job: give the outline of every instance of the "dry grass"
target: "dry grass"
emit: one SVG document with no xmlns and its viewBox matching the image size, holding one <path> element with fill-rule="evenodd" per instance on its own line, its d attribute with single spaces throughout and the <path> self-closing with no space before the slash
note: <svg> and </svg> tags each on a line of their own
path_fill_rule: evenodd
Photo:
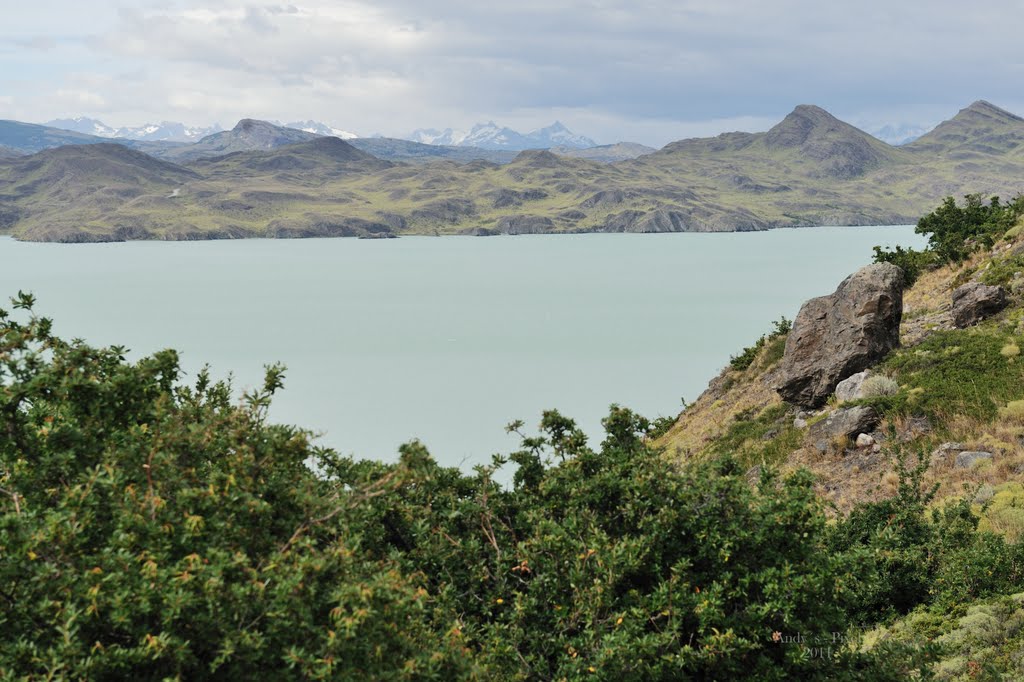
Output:
<svg viewBox="0 0 1024 682">
<path fill-rule="evenodd" d="M 847 441 L 815 443 L 804 432 L 804 441 L 780 464 L 784 473 L 804 466 L 816 473 L 818 493 L 840 513 L 846 513 L 860 502 L 887 498 L 895 493 L 898 478 L 894 471 L 894 452 L 897 447 L 909 456 L 911 466 L 919 454 L 930 463 L 924 483 L 940 485 L 934 504 L 941 505 L 954 498 L 992 495 L 992 509 L 977 506 L 984 527 L 1011 537 L 1024 537 L 1024 385 L 1019 400 L 1010 400 L 993 419 L 954 414 L 923 428 L 921 420 L 892 415 L 877 428 L 878 448 L 857 448 Z M 746 371 L 724 370 L 698 399 L 684 411 L 670 431 L 657 441 L 671 458 L 702 457 L 737 421 L 782 403 L 772 387 L 776 381 L 775 362 L 766 363 L 763 351 Z M 993 260 L 1022 247 L 1024 234 L 1015 242 L 999 244 L 993 251 L 976 254 L 961 266 L 948 266 L 924 273 L 904 297 L 905 316 L 901 334 L 904 346 L 914 346 L 935 329 L 950 328 L 951 291 L 958 285 L 984 273 Z M 967 450 L 991 451 L 993 458 L 966 469 L 955 467 L 956 452 L 943 457 L 932 454 L 944 442 L 961 442 Z M 1002 348 L 1007 362 L 1017 362 L 1013 349 Z M 1020 311 L 1010 311 L 1006 324 L 1012 324 Z M 911 404 L 916 391 L 909 390 Z"/>
<path fill-rule="evenodd" d="M 681 413 L 672 428 L 653 444 L 658 447 L 663 447 L 668 456 L 678 459 L 700 456 L 712 441 L 723 434 L 739 415 L 748 412 L 757 413 L 783 402 L 772 387 L 775 377 L 775 363 L 765 362 L 771 360 L 771 345 L 765 347 L 747 370 L 738 371 L 727 368 L 711 382 L 707 390 Z"/>
</svg>

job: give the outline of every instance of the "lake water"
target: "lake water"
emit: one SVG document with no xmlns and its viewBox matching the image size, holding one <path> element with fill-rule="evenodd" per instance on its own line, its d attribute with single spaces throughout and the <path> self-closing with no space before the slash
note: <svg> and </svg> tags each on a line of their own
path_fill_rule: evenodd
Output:
<svg viewBox="0 0 1024 682">
<path fill-rule="evenodd" d="M 322 442 L 352 455 L 392 460 L 400 443 L 418 436 L 442 463 L 467 467 L 516 448 L 517 440 L 502 427 L 518 417 L 535 426 L 544 408 L 558 408 L 599 441 L 601 420 L 612 402 L 628 406 L 650 417 L 678 414 L 682 398 L 693 400 L 733 354 L 756 339 L 782 314 L 792 319 L 805 299 L 832 291 L 846 275 L 870 261 L 872 245 L 923 245 L 911 226 L 785 229 L 758 233 L 698 234 L 607 234 L 464 238 L 407 237 L 395 240 L 260 240 L 69 245 L 24 243 L 0 237 L 0 304 L 21 289 L 37 294 L 37 312 L 54 319 L 57 334 L 98 343 L 127 345 L 135 358 L 169 346 L 180 351 L 189 376 L 208 362 L 216 378 L 232 373 L 239 389 L 261 384 L 264 364 L 280 361 L 288 366 L 285 385 L 272 410 L 273 418 L 323 432 Z"/>
</svg>

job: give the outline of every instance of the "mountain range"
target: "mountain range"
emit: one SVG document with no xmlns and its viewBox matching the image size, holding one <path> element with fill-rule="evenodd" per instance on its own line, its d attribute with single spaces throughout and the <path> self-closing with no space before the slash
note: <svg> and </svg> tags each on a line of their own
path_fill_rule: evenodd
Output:
<svg viewBox="0 0 1024 682">
<path fill-rule="evenodd" d="M 414 163 L 384 158 L 384 148 L 410 154 L 418 150 L 470 150 L 383 139 L 375 141 L 380 154 L 353 146 L 369 140 L 346 141 L 249 119 L 193 144 L 128 141 L 154 149 L 130 148 L 101 138 L 14 122 L 0 122 L 0 145 L 32 154 L 0 157 L 0 230 L 22 239 L 72 241 L 149 238 L 182 239 L 260 236 L 395 236 L 403 234 L 516 234 L 546 232 L 644 232 L 758 230 L 780 227 L 910 223 L 946 196 L 975 192 L 1011 197 L 1024 190 L 1024 119 L 981 100 L 910 143 L 893 147 L 811 105 L 800 105 L 768 131 L 682 140 L 642 156 L 604 163 L 570 156 L 592 150 L 522 151 L 503 166 L 483 159 L 431 158 Z"/>
<path fill-rule="evenodd" d="M 293 122 L 283 126 L 276 122 L 258 121 L 264 132 L 256 137 L 229 133 L 216 127 L 208 129 L 188 128 L 178 123 L 116 129 L 90 118 L 81 117 L 72 119 L 58 119 L 44 126 L 13 121 L 0 121 L 0 155 L 7 156 L 34 152 L 65 144 L 87 144 L 105 142 L 117 142 L 167 160 L 186 161 L 247 149 L 262 149 L 321 136 L 331 136 L 350 141 L 359 148 L 385 159 L 422 163 L 442 159 L 463 163 L 480 160 L 502 163 L 509 163 L 522 148 L 558 147 L 559 153 L 574 155 L 579 153 L 587 158 L 608 162 L 635 157 L 654 150 L 631 142 L 595 147 L 590 139 L 576 135 L 558 123 L 525 136 L 508 129 L 499 129 L 492 124 L 477 126 L 475 138 L 460 137 L 461 144 L 442 144 L 443 140 L 430 143 L 378 136 L 360 138 L 354 133 L 312 120 Z M 486 146 L 475 146 L 471 143 L 477 140 Z"/>
<path fill-rule="evenodd" d="M 450 128 L 441 131 L 434 129 L 418 129 L 408 136 L 409 140 L 425 144 L 448 146 L 471 147 L 495 150 L 510 150 L 521 151 L 531 149 L 546 149 L 554 147 L 577 149 L 596 147 L 597 143 L 586 136 L 575 134 L 558 121 L 551 125 L 523 134 L 509 128 L 499 126 L 492 122 L 474 125 L 470 131 L 456 131 Z"/>
<path fill-rule="evenodd" d="M 114 128 L 94 119 L 86 117 L 78 117 L 69 119 L 57 119 L 47 122 L 45 126 L 106 138 L 122 138 L 127 140 L 150 141 L 195 142 L 206 136 L 223 130 L 219 125 L 207 127 L 188 127 L 181 123 L 165 121 L 159 124 L 147 124 L 142 126 Z"/>
<path fill-rule="evenodd" d="M 592 139 L 572 132 L 560 122 L 524 134 L 490 122 L 476 125 L 468 132 L 455 131 L 450 128 L 443 131 L 420 129 L 403 139 L 422 144 L 453 147 L 473 147 L 482 149 L 515 151 L 556 147 L 571 149 L 581 149 L 599 146 Z M 48 121 L 44 126 L 109 139 L 193 143 L 223 130 L 219 125 L 207 127 L 190 127 L 180 123 L 166 121 L 159 124 L 147 124 L 142 126 L 114 128 L 88 116 Z M 323 136 L 331 136 L 346 140 L 361 138 L 358 134 L 317 121 L 307 120 L 283 124 L 271 122 L 275 125 Z"/>
</svg>

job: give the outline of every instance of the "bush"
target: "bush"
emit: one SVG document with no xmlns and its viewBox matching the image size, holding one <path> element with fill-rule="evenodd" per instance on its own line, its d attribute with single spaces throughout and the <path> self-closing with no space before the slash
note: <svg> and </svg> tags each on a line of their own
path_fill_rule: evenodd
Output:
<svg viewBox="0 0 1024 682">
<path fill-rule="evenodd" d="M 922 273 L 936 265 L 937 261 L 935 254 L 929 250 L 920 251 L 910 248 L 905 249 L 898 245 L 892 249 L 884 248 L 877 246 L 873 247 L 874 254 L 873 263 L 889 263 L 900 267 L 903 272 L 903 289 L 909 288 L 915 283 Z"/>
<path fill-rule="evenodd" d="M 1008 544 L 1000 535 L 978 531 L 980 519 L 966 499 L 957 500 L 927 512 L 939 486 L 924 489 L 922 482 L 928 463 L 924 453 L 919 453 L 915 467 L 907 466 L 905 455 L 899 449 L 895 454 L 898 489 L 896 497 L 876 502 L 862 503 L 829 531 L 828 545 L 831 552 L 848 555 L 858 568 L 854 602 L 849 612 L 854 621 L 866 626 L 880 623 L 924 605 L 932 605 L 943 611 L 977 599 L 1014 591 L 1024 576 L 1024 546 Z"/>
<path fill-rule="evenodd" d="M 873 375 L 865 379 L 862 385 L 861 390 L 862 395 L 866 398 L 872 398 L 892 396 L 899 392 L 899 384 L 891 378 L 883 375 Z"/>
<path fill-rule="evenodd" d="M 229 386 L 200 373 L 193 387 L 180 385 L 177 355 L 169 350 L 130 364 L 120 348 L 98 349 L 52 337 L 46 318 L 17 323 L 0 309 L 0 599 L 8 604 L 0 611 L 0 677 L 83 679 L 274 679 L 331 677 L 341 668 L 368 679 L 460 675 L 471 670 L 464 654 L 431 620 L 421 575 L 399 573 L 390 562 L 360 550 L 360 537 L 326 521 L 359 498 L 331 497 L 326 482 L 313 477 L 304 462 L 311 458 L 324 468 L 342 465 L 332 453 L 311 447 L 305 431 L 265 423 L 270 397 L 281 385 L 281 369 L 269 368 L 263 389 L 246 395 L 242 406 L 231 405 Z M 15 307 L 29 310 L 32 298 L 22 296 Z"/>
<path fill-rule="evenodd" d="M 959 207 L 953 197 L 947 197 L 937 209 L 920 219 L 915 229 L 916 233 L 928 236 L 928 247 L 922 251 L 898 246 L 890 250 L 875 245 L 873 259 L 875 263 L 889 263 L 899 266 L 904 272 L 904 289 L 912 286 L 924 271 L 949 263 L 960 263 L 974 251 L 982 246 L 990 248 L 999 237 L 1012 235 L 1010 230 L 1024 214 L 1024 195 L 1020 195 L 1007 204 L 1001 203 L 999 197 L 992 197 L 986 205 L 979 194 L 965 195 L 964 205 Z"/>
<path fill-rule="evenodd" d="M 940 263 L 960 263 L 974 250 L 982 246 L 989 248 L 1015 224 L 1024 211 L 1024 196 L 1019 196 L 1007 204 L 1001 203 L 999 197 L 992 197 L 986 205 L 979 194 L 966 195 L 962 208 L 952 197 L 947 197 L 936 210 L 920 219 L 915 230 L 919 234 L 928 235 L 930 249 Z"/>
<path fill-rule="evenodd" d="M 744 371 L 750 367 L 760 352 L 769 342 L 777 341 L 771 345 L 769 363 L 774 362 L 781 358 L 784 350 L 784 340 L 781 344 L 777 340 L 784 338 L 792 328 L 792 321 L 784 317 L 780 317 L 778 321 L 773 322 L 773 328 L 771 332 L 762 336 L 751 346 L 745 347 L 741 353 L 730 358 L 730 365 L 733 370 Z"/>
<path fill-rule="evenodd" d="M 266 423 L 271 396 L 282 386 L 282 370 L 269 368 L 264 386 L 234 406 L 229 385 L 200 374 L 192 387 L 180 384 L 177 357 L 171 350 L 128 364 L 121 348 L 97 349 L 51 336 L 49 321 L 31 315 L 30 296 L 16 303 L 31 317 L 22 323 L 0 310 L 0 601 L 0 678 L 130 679 L 582 679 L 829 679 L 898 680 L 924 665 L 916 653 L 890 648 L 867 654 L 839 646 L 830 658 L 813 657 L 791 637 L 827 642 L 846 628 L 845 600 L 851 596 L 846 558 L 821 551 L 827 524 L 807 473 L 781 479 L 767 469 L 753 488 L 732 459 L 678 469 L 645 443 L 651 424 L 628 410 L 612 407 L 600 447 L 592 450 L 574 423 L 555 412 L 544 413 L 539 436 L 523 437 L 522 449 L 470 474 L 438 466 L 419 442 L 404 445 L 398 463 L 357 462 L 311 445 L 306 431 Z M 509 461 L 517 466 L 511 487 L 494 483 L 495 473 Z"/>
</svg>

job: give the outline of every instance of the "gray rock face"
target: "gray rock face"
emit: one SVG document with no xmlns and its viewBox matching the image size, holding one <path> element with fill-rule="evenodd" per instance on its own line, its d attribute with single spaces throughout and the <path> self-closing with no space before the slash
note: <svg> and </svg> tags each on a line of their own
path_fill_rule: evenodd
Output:
<svg viewBox="0 0 1024 682">
<path fill-rule="evenodd" d="M 513 235 L 546 233 L 552 231 L 554 227 L 553 221 L 549 218 L 541 216 L 525 215 L 513 215 L 499 218 L 495 226 L 497 230 L 505 234 Z"/>
<path fill-rule="evenodd" d="M 871 374 L 871 370 L 867 369 L 852 375 L 838 383 L 835 389 L 836 398 L 841 402 L 852 401 L 863 397 L 862 392 L 862 387 L 865 381 Z"/>
<path fill-rule="evenodd" d="M 881 263 L 867 266 L 845 279 L 833 294 L 808 300 L 801 308 L 787 339 L 784 356 L 779 369 L 780 384 L 775 388 L 785 401 L 804 407 L 815 408 L 823 404 L 840 381 L 875 364 L 899 344 L 899 327 L 902 314 L 902 270 L 893 264 Z"/>
<path fill-rule="evenodd" d="M 991 460 L 993 456 L 991 453 L 980 451 L 964 451 L 957 454 L 954 465 L 958 468 L 970 468 L 982 460 Z"/>
<path fill-rule="evenodd" d="M 837 410 L 824 419 L 812 425 L 809 430 L 810 437 L 819 440 L 829 440 L 840 436 L 854 438 L 861 434 L 869 432 L 879 423 L 880 419 L 876 411 L 867 405 Z"/>
<path fill-rule="evenodd" d="M 1002 287 L 985 285 L 978 282 L 972 282 L 956 288 L 952 295 L 952 313 L 954 325 L 958 328 L 964 328 L 974 325 L 1005 308 L 1008 302 L 1005 291 Z"/>
</svg>

